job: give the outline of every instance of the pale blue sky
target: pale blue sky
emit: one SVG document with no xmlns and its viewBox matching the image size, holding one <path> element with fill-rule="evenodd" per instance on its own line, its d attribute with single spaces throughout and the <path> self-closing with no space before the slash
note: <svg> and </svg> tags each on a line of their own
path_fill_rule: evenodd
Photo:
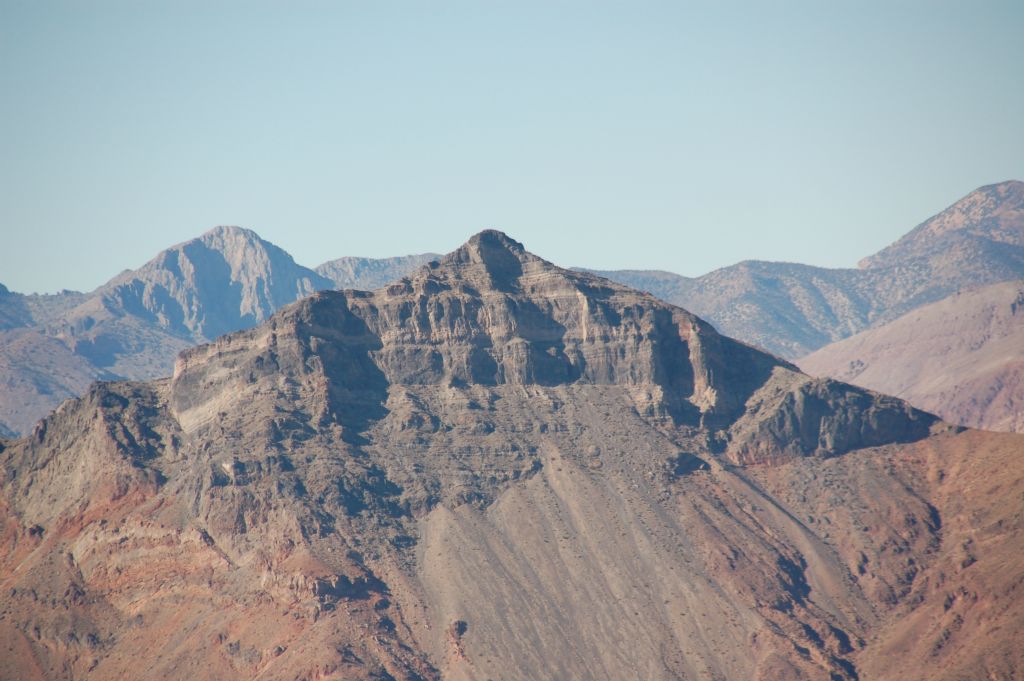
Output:
<svg viewBox="0 0 1024 681">
<path fill-rule="evenodd" d="M 383 256 L 452 249 L 481 228 L 499 227 L 557 264 L 609 268 L 661 268 L 693 276 L 749 257 L 848 267 L 979 185 L 1024 176 L 1024 2 L 820 2 L 699 3 L 483 2 L 60 2 L 0 0 L 0 282 L 21 292 L 94 288 L 124 267 L 137 267 L 161 249 L 223 223 L 249 226 L 308 266 L 342 255 Z"/>
</svg>

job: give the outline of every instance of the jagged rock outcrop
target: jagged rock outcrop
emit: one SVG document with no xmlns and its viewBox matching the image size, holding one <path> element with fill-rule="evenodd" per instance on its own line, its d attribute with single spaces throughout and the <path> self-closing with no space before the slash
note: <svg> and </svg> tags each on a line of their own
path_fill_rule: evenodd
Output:
<svg viewBox="0 0 1024 681">
<path fill-rule="evenodd" d="M 831 381 L 809 379 L 784 361 L 725 337 L 692 314 L 598 277 L 558 269 L 498 232 L 484 232 L 436 263 L 376 292 L 323 291 L 283 308 L 264 323 L 181 353 L 170 378 L 146 383 L 102 383 L 50 416 L 26 439 L 0 443 L 0 641 L 0 675 L 21 678 L 361 678 L 365 679 L 612 678 L 887 679 L 873 651 L 903 649 L 894 623 L 904 617 L 940 648 L 912 648 L 918 678 L 941 678 L 950 661 L 1000 671 L 1019 668 L 1020 608 L 997 607 L 998 636 L 971 619 L 968 603 L 996 600 L 1012 587 L 996 566 L 1021 545 L 1021 522 L 1007 506 L 951 505 L 952 526 L 944 515 L 961 479 L 974 483 L 989 456 L 1006 472 L 1002 496 L 1024 492 L 1019 441 L 951 430 L 901 402 Z M 950 601 L 961 622 L 929 629 L 935 603 L 961 591 Z M 965 544 L 985 522 L 985 544 Z M 991 582 L 972 577 L 993 569 Z"/>
<path fill-rule="evenodd" d="M 897 442 L 912 442 L 926 438 L 937 419 L 914 409 L 908 404 L 897 399 L 872 393 L 828 379 L 816 379 L 778 368 L 771 378 L 748 400 L 746 412 L 730 427 L 728 453 L 734 462 L 744 464 L 774 462 L 807 456 L 831 457 L 854 450 Z"/>
</svg>

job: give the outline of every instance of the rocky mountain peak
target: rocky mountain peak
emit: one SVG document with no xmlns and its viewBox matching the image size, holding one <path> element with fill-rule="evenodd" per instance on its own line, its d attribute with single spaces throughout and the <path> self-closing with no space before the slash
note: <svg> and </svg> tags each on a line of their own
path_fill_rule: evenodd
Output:
<svg viewBox="0 0 1024 681">
<path fill-rule="evenodd" d="M 484 289 L 493 289 L 503 291 L 511 291 L 519 288 L 519 281 L 527 268 L 536 273 L 540 270 L 555 271 L 555 266 L 526 251 L 522 244 L 497 230 L 485 230 L 470 238 L 466 243 L 440 261 L 440 267 Z"/>
<path fill-rule="evenodd" d="M 278 308 L 316 291 L 333 287 L 331 281 L 296 263 L 288 253 L 249 230 L 234 226 L 219 226 L 198 237 L 166 249 L 137 270 L 126 271 L 103 286 L 72 318 L 69 333 L 76 337 L 94 335 L 93 329 L 103 322 L 133 317 L 151 323 L 176 336 L 193 341 L 202 341 L 264 321 Z"/>
<path fill-rule="evenodd" d="M 262 238 L 254 231 L 237 225 L 218 225 L 208 230 L 198 237 L 199 240 L 207 241 L 218 238 L 225 239 L 243 239 L 255 242 L 263 242 Z"/>
<path fill-rule="evenodd" d="M 738 461 L 768 461 L 809 454 L 833 455 L 866 444 L 923 437 L 932 419 L 900 403 L 844 386 L 812 383 L 787 362 L 725 337 L 694 315 L 644 294 L 590 274 L 567 271 L 526 251 L 522 244 L 497 231 L 479 233 L 460 248 L 409 277 L 377 291 L 323 291 L 286 308 L 258 328 L 233 334 L 181 354 L 172 378 L 170 407 L 188 433 L 239 421 L 238 429 L 252 429 L 252 408 L 261 402 L 267 414 L 292 414 L 288 421 L 314 431 L 336 425 L 354 441 L 398 394 L 439 390 L 464 395 L 511 389 L 532 391 L 610 389 L 628 396 L 628 404 L 640 417 L 716 441 L 712 449 L 731 448 Z M 412 420 L 437 422 L 421 414 Z M 415 404 L 401 407 L 420 413 Z"/>
<path fill-rule="evenodd" d="M 527 252 L 522 244 L 500 231 L 492 229 L 488 229 L 475 234 L 462 246 L 444 258 L 443 262 L 451 264 L 469 262 L 480 264 L 491 263 L 512 258 L 524 262 L 530 260 L 539 260 L 539 258 Z"/>
</svg>

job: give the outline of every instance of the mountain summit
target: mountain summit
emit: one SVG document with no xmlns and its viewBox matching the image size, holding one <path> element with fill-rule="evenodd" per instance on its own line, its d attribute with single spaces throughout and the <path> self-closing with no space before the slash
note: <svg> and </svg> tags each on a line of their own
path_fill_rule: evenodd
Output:
<svg viewBox="0 0 1024 681">
<path fill-rule="evenodd" d="M 166 249 L 140 268 L 118 276 L 99 289 L 100 302 L 105 309 L 115 315 L 131 314 L 153 321 L 170 333 L 198 341 L 213 339 L 222 334 L 249 327 L 266 319 L 278 308 L 318 290 L 332 287 L 331 282 L 311 270 L 297 265 L 289 254 L 250 230 L 232 226 L 221 226 L 208 231 L 199 237 Z"/>
<path fill-rule="evenodd" d="M 116 378 L 146 379 L 171 373 L 174 356 L 185 348 L 264 321 L 278 308 L 317 290 L 333 287 L 332 281 L 296 264 L 288 254 L 249 230 L 237 227 L 217 227 L 194 239 L 166 249 L 137 270 L 127 270 L 89 294 L 69 292 L 41 297 L 0 292 L 0 382 L 8 387 L 0 396 L 0 428 L 25 432 L 65 398 L 83 394 L 93 380 Z"/>
<path fill-rule="evenodd" d="M 266 351 L 288 338 L 309 349 L 292 357 L 296 374 L 307 373 L 305 354 L 320 355 L 326 347 L 334 361 L 317 363 L 321 383 L 346 387 L 335 395 L 334 409 L 358 409 L 366 405 L 341 405 L 352 386 L 373 384 L 466 386 L 531 385 L 614 385 L 629 389 L 639 413 L 710 433 L 731 425 L 741 430 L 714 434 L 737 457 L 783 456 L 769 442 L 794 451 L 835 453 L 893 438 L 924 436 L 928 419 L 883 398 L 804 380 L 792 365 L 717 334 L 712 327 L 687 312 L 599 277 L 562 269 L 526 251 L 521 244 L 500 232 L 485 230 L 448 256 L 377 292 L 321 292 L 281 311 L 272 324 L 184 352 L 175 369 L 171 395 L 179 386 L 206 385 L 203 393 L 172 398 L 172 404 L 188 405 L 176 413 L 183 425 L 214 418 L 221 408 L 199 408 L 196 403 L 263 390 L 259 381 L 240 380 L 266 364 Z M 829 425 L 835 432 L 821 432 L 815 405 L 821 396 L 833 392 L 831 406 L 845 415 Z M 750 397 L 759 390 L 777 401 L 749 423 L 737 421 Z M 757 430 L 757 452 L 744 450 L 746 429 Z M 285 353 L 275 352 L 275 366 L 281 367 Z M 337 372 L 355 368 L 352 378 Z M 796 395 L 815 395 L 810 402 Z M 282 325 L 293 333 L 282 337 Z M 778 418 L 775 409 L 788 411 Z"/>
</svg>

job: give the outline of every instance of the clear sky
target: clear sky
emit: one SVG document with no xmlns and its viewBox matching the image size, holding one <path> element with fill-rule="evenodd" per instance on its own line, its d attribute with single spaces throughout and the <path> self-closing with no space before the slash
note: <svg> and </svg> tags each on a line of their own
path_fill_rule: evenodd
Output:
<svg viewBox="0 0 1024 681">
<path fill-rule="evenodd" d="M 557 264 L 609 268 L 660 268 L 694 276 L 748 257 L 848 267 L 980 185 L 1024 176 L 1024 1 L 639 2 L 203 2 L 0 0 L 0 282 L 20 292 L 94 288 L 124 268 L 139 266 L 163 248 L 223 223 L 250 227 L 309 266 L 343 255 L 383 256 L 452 249 L 481 228 L 500 228 Z"/>
</svg>

